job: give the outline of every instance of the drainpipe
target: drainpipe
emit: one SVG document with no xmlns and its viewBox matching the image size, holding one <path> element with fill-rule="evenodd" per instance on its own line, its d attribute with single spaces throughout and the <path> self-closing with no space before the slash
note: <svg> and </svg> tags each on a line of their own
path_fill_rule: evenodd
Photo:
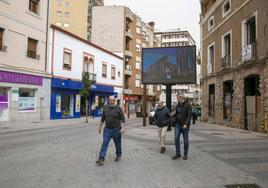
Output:
<svg viewBox="0 0 268 188">
<path fill-rule="evenodd" d="M 46 40 L 45 55 L 45 73 L 47 73 L 47 69 L 48 59 L 47 55 L 49 42 L 48 43 L 49 28 L 49 12 L 50 4 L 50 0 L 48 0 L 47 3 L 47 11 L 46 26 Z"/>
</svg>

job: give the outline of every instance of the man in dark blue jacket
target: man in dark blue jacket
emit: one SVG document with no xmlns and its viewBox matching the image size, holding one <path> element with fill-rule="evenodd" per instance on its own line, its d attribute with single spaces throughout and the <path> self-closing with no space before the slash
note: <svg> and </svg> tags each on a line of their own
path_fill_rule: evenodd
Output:
<svg viewBox="0 0 268 188">
<path fill-rule="evenodd" d="M 184 147 L 184 153 L 183 160 L 187 160 L 188 156 L 189 144 L 189 131 L 192 113 L 192 108 L 190 103 L 186 101 L 184 96 L 180 95 L 177 95 L 178 105 L 177 103 L 176 110 L 176 119 L 175 136 L 174 134 L 175 140 L 176 154 L 172 158 L 173 160 L 177 159 L 181 157 L 180 146 L 180 137 L 181 133 L 183 135 Z"/>
<path fill-rule="evenodd" d="M 166 134 L 168 126 L 170 122 L 170 113 L 169 109 L 164 106 L 163 101 L 159 101 L 158 103 L 158 107 L 155 112 L 154 118 L 156 123 L 159 128 L 158 130 L 158 134 L 160 139 L 160 153 L 164 153 L 166 149 L 165 144 Z"/>
</svg>

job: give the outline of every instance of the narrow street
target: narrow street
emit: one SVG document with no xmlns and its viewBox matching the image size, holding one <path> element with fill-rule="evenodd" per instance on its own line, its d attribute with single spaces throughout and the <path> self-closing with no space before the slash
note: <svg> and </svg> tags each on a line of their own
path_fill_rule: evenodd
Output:
<svg viewBox="0 0 268 188">
<path fill-rule="evenodd" d="M 160 155 L 158 144 L 156 125 L 142 126 L 142 119 L 134 118 L 127 120 L 128 132 L 123 137 L 123 160 L 114 163 L 114 146 L 111 142 L 104 166 L 96 166 L 95 163 L 102 140 L 101 136 L 98 135 L 95 126 L 99 119 L 91 120 L 89 124 L 81 124 L 81 120 L 67 125 L 40 128 L 36 129 L 25 129 L 10 131 L 1 125 L 0 144 L 0 187 L 6 188 L 27 187 L 39 188 L 52 187 L 59 188 L 63 187 L 90 188 L 100 187 L 105 188 L 174 188 L 222 188 L 229 184 L 238 184 L 255 183 L 264 188 L 268 186 L 268 138 L 264 135 L 226 127 L 201 123 L 192 126 L 190 132 L 190 152 L 188 161 L 178 160 L 172 161 L 171 158 L 174 154 L 173 136 L 174 131 L 168 132 L 166 153 Z"/>
</svg>

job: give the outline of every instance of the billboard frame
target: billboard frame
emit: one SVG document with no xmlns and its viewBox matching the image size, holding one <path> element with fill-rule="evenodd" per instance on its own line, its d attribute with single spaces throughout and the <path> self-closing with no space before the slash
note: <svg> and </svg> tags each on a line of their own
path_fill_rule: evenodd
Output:
<svg viewBox="0 0 268 188">
<path fill-rule="evenodd" d="M 160 47 L 146 48 L 142 48 L 142 84 L 145 85 L 157 85 L 159 84 L 164 85 L 168 85 L 185 84 L 196 84 L 197 82 L 197 66 L 196 68 L 197 64 L 196 51 L 196 45 L 185 45 L 187 46 L 182 46 L 166 47 Z M 170 82 L 166 83 L 160 82 L 162 83 L 158 82 L 149 82 L 151 83 L 144 82 L 144 70 L 143 72 L 144 64 L 144 49 L 161 49 L 170 48 L 174 48 L 178 49 L 182 47 L 194 47 L 195 51 L 194 61 L 195 63 L 194 78 L 195 82 L 194 83 L 184 82 Z"/>
</svg>

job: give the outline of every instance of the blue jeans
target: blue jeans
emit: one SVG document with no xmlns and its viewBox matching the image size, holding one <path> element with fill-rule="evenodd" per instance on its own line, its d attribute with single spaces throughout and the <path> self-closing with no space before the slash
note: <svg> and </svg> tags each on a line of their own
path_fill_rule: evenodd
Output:
<svg viewBox="0 0 268 188">
<path fill-rule="evenodd" d="M 119 126 L 115 128 L 104 128 L 103 137 L 103 141 L 100 152 L 99 153 L 99 159 L 103 159 L 104 161 L 106 154 L 109 144 L 110 141 L 112 138 L 115 144 L 116 150 L 116 155 L 117 157 L 121 157 L 122 152 L 121 145 L 121 136 L 120 132 L 121 126 Z"/>
<path fill-rule="evenodd" d="M 176 155 L 179 156 L 181 155 L 180 150 L 180 137 L 181 133 L 183 135 L 184 147 L 184 156 L 188 157 L 189 143 L 189 128 L 183 128 L 178 125 L 180 124 L 176 124 L 175 131 L 175 136 L 174 134 L 175 141 Z"/>
</svg>

